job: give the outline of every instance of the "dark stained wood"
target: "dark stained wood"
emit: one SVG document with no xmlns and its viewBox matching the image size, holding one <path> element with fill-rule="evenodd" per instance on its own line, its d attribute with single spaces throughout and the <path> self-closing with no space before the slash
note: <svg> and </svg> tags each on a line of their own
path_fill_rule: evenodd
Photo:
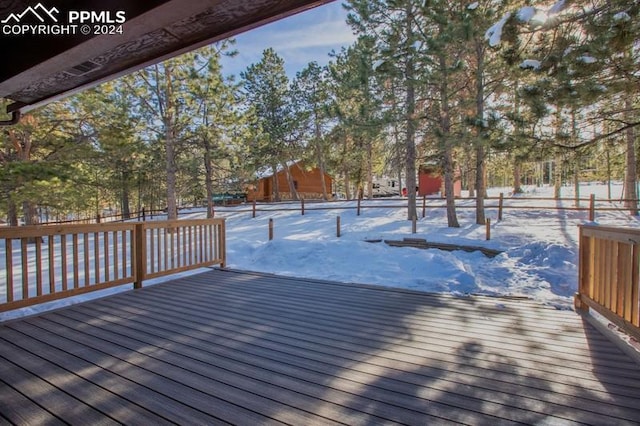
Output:
<svg viewBox="0 0 640 426">
<path fill-rule="evenodd" d="M 156 424 L 168 423 L 301 424 L 452 424 L 577 423 L 604 425 L 638 424 L 640 420 L 640 366 L 575 312 L 556 310 L 525 299 L 436 295 L 400 289 L 216 270 L 0 325 L 0 418 L 16 423 L 75 422 L 80 413 L 93 423 Z"/>
<path fill-rule="evenodd" d="M 80 0 L 73 2 L 73 7 L 69 7 L 69 1 L 51 0 L 45 7 L 58 6 L 60 23 L 66 25 L 68 10 L 110 11 L 113 15 L 119 10 L 126 12 L 126 21 L 122 26 L 122 34 L 40 36 L 42 35 L 0 37 L 0 46 L 5 54 L 4 66 L 0 70 L 0 96 L 16 102 L 8 107 L 9 112 L 20 110 L 24 112 L 51 101 L 206 45 L 234 36 L 240 33 L 328 2 L 333 0 L 148 0 L 144 2 Z M 8 18 L 11 13 L 21 14 L 28 6 L 34 6 L 33 2 L 25 0 L 0 0 L 0 21 Z M 88 72 L 79 74 L 73 68 L 91 63 L 95 68 Z"/>
</svg>

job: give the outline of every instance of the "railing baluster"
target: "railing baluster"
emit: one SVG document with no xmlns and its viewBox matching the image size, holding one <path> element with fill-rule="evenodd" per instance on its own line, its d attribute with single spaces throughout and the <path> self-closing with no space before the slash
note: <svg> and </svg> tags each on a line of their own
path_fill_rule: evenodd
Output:
<svg viewBox="0 0 640 426">
<path fill-rule="evenodd" d="M 72 243 L 73 265 L 73 289 L 78 288 L 80 279 L 79 276 L 80 271 L 79 270 L 79 241 L 78 234 L 73 233 L 72 238 Z"/>
<path fill-rule="evenodd" d="M 62 276 L 61 278 L 62 290 L 65 291 L 68 289 L 68 274 L 67 269 L 68 265 L 67 260 L 67 256 L 66 235 L 62 234 L 60 237 L 61 262 Z"/>
<path fill-rule="evenodd" d="M 110 273 L 109 250 L 109 240 L 108 233 L 106 230 L 103 234 L 104 256 L 104 281 L 107 282 L 110 280 Z M 97 278 L 96 282 L 100 282 L 99 278 L 98 280 Z"/>
<path fill-rule="evenodd" d="M 49 289 L 49 294 L 55 293 L 56 289 L 55 288 L 55 259 L 54 236 L 49 234 L 48 239 L 48 255 Z"/>
<path fill-rule="evenodd" d="M 22 299 L 29 299 L 29 276 L 28 263 L 27 242 L 28 244 L 27 238 L 22 238 L 21 241 L 22 277 Z"/>
<path fill-rule="evenodd" d="M 43 292 L 42 267 L 42 244 L 41 237 L 35 237 L 35 262 L 36 284 L 36 296 L 42 296 Z"/>
<path fill-rule="evenodd" d="M 119 245 L 118 240 L 118 232 L 114 230 L 113 237 L 113 243 L 114 241 L 113 248 L 114 270 L 114 278 L 116 281 L 119 277 L 119 262 L 118 249 Z"/>
<path fill-rule="evenodd" d="M 99 234 L 98 232 L 94 232 L 94 260 L 95 278 L 94 283 L 99 283 L 100 281 L 100 253 L 99 238 Z"/>
<path fill-rule="evenodd" d="M 6 298 L 7 302 L 13 302 L 14 298 L 14 291 L 13 268 L 13 239 L 7 238 L 5 241 L 5 248 L 7 271 L 6 269 L 7 279 Z"/>
</svg>

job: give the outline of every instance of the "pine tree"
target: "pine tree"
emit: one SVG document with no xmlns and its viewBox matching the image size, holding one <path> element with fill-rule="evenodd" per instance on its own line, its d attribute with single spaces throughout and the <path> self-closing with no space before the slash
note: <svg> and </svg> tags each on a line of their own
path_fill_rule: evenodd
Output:
<svg viewBox="0 0 640 426">
<path fill-rule="evenodd" d="M 327 140 L 326 136 L 329 123 L 330 97 L 328 83 L 328 71 L 325 67 L 321 67 L 315 62 L 311 62 L 304 69 L 297 73 L 296 77 L 292 83 L 292 98 L 297 117 L 296 121 L 301 126 L 304 139 L 308 140 L 313 153 L 313 157 L 321 175 L 322 198 L 328 200 L 328 189 L 324 177 L 327 169 L 326 162 Z"/>
<path fill-rule="evenodd" d="M 241 73 L 242 82 L 244 89 L 245 101 L 251 108 L 256 121 L 250 153 L 250 160 L 256 169 L 269 165 L 275 177 L 280 167 L 287 175 L 290 192 L 293 198 L 297 198 L 296 191 L 288 171 L 289 162 L 296 159 L 296 152 L 294 143 L 292 117 L 288 77 L 285 72 L 283 59 L 271 48 L 267 48 L 263 53 L 261 61 L 248 67 L 246 71 Z M 275 201 L 280 201 L 280 189 L 278 183 L 278 179 L 274 179 L 274 189 Z"/>
</svg>

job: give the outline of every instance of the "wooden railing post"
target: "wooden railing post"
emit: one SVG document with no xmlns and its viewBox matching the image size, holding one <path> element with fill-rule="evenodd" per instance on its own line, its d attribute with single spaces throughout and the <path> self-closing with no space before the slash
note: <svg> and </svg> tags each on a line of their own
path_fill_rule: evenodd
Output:
<svg viewBox="0 0 640 426">
<path fill-rule="evenodd" d="M 361 206 L 361 199 L 362 198 L 358 197 L 357 202 L 357 216 L 360 216 Z"/>
<path fill-rule="evenodd" d="M 590 222 L 594 222 L 595 220 L 595 194 L 591 194 L 590 197 L 589 216 L 589 220 Z"/>
<path fill-rule="evenodd" d="M 503 217 L 503 208 L 504 194 L 500 192 L 499 197 L 498 216 L 498 221 L 502 221 Z"/>
<path fill-rule="evenodd" d="M 142 288 L 142 282 L 144 279 L 146 271 L 146 233 L 144 223 L 136 223 L 133 235 L 134 239 L 134 263 L 135 267 L 134 278 L 134 288 L 137 289 Z"/>
<path fill-rule="evenodd" d="M 226 222 L 223 220 L 219 227 L 218 237 L 219 241 L 220 252 L 221 262 L 220 267 L 225 269 L 226 265 Z"/>
<path fill-rule="evenodd" d="M 486 240 L 490 240 L 491 236 L 491 231 L 490 224 L 491 222 L 489 218 L 487 218 L 486 221 Z"/>
<path fill-rule="evenodd" d="M 305 216 L 305 205 L 304 198 L 301 198 L 301 215 Z"/>
<path fill-rule="evenodd" d="M 252 204 L 252 217 L 255 218 L 256 216 L 256 202 L 255 197 Z"/>
</svg>

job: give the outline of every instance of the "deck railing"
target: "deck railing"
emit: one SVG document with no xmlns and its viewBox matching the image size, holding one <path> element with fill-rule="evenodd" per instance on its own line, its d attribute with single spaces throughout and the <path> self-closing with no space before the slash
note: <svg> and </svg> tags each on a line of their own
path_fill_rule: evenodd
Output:
<svg viewBox="0 0 640 426">
<path fill-rule="evenodd" d="M 584 225 L 580 227 L 579 256 L 579 288 L 575 298 L 576 309 L 583 310 L 593 309 L 636 338 L 640 339 L 640 230 L 634 229 L 605 227 L 588 225 Z"/>
<path fill-rule="evenodd" d="M 225 265 L 225 223 L 223 219 L 203 219 L 128 223 L 110 223 L 87 225 L 38 226 L 0 228 L 0 312 L 126 284 L 133 284 L 135 288 L 141 287 L 143 280 L 206 266 Z"/>
</svg>

